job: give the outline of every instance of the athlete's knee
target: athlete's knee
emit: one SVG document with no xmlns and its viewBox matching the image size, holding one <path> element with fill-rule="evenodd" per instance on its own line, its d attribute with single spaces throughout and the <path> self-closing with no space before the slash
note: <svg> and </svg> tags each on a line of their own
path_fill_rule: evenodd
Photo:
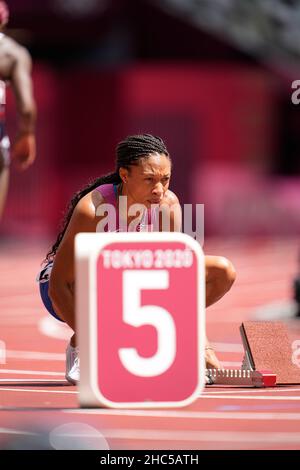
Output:
<svg viewBox="0 0 300 470">
<path fill-rule="evenodd" d="M 215 266 L 214 267 L 215 273 L 219 280 L 223 284 L 225 289 L 229 290 L 233 284 L 236 278 L 236 271 L 231 261 L 225 257 L 221 256 L 216 258 Z"/>
</svg>

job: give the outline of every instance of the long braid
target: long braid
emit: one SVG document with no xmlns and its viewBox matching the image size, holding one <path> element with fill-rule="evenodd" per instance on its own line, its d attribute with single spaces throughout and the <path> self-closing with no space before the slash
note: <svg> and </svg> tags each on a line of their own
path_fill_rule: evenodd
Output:
<svg viewBox="0 0 300 470">
<path fill-rule="evenodd" d="M 61 230 L 59 233 L 55 242 L 47 254 L 45 260 L 43 260 L 47 262 L 53 259 L 59 246 L 66 231 L 75 208 L 78 202 L 87 194 L 96 188 L 101 185 L 106 184 L 112 183 L 119 184 L 121 181 L 120 177 L 118 173 L 110 173 L 94 180 L 80 190 L 74 194 L 67 208 L 61 224 Z"/>
<path fill-rule="evenodd" d="M 156 153 L 163 154 L 170 158 L 168 151 L 162 139 L 159 137 L 148 134 L 144 134 L 140 135 L 129 136 L 117 145 L 116 152 L 117 156 L 116 165 L 116 171 L 97 178 L 80 190 L 74 194 L 68 206 L 61 225 L 61 229 L 54 244 L 46 255 L 45 262 L 53 260 L 66 231 L 75 208 L 78 203 L 83 197 L 96 188 L 104 184 L 118 184 L 122 181 L 119 175 L 119 170 L 121 167 L 129 170 L 130 166 L 138 164 L 141 158 L 147 158 L 151 154 Z"/>
</svg>

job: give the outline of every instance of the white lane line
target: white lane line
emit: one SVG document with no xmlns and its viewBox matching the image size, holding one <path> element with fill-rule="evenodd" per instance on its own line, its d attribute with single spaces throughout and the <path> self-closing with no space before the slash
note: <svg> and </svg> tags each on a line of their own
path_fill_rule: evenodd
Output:
<svg viewBox="0 0 300 470">
<path fill-rule="evenodd" d="M 45 336 L 62 340 L 69 340 L 71 336 L 72 330 L 64 323 L 57 320 L 50 315 L 47 315 L 39 320 L 38 324 L 38 328 L 40 333 Z"/>
<path fill-rule="evenodd" d="M 236 287 L 237 287 L 239 294 L 244 295 L 249 293 L 249 288 L 254 289 L 256 288 L 263 292 L 271 292 L 276 289 L 278 295 L 279 288 L 283 292 L 285 291 L 285 287 L 288 283 L 287 279 L 282 280 L 282 279 L 277 280 L 265 281 L 265 278 L 260 280 L 256 279 L 252 282 L 246 279 L 244 281 L 241 279 Z M 264 276 L 268 277 L 268 274 L 264 272 Z"/>
<path fill-rule="evenodd" d="M 280 444 L 285 443 L 300 443 L 300 432 L 245 432 L 241 431 L 237 432 L 223 431 L 225 432 L 207 431 L 186 431 L 180 430 L 176 431 L 172 430 L 167 430 L 163 431 L 160 429 L 147 430 L 143 429 L 105 429 L 101 431 L 106 439 L 127 439 L 131 440 L 176 441 L 219 442 L 241 442 L 252 442 L 259 443 L 263 446 L 268 443 Z"/>
<path fill-rule="evenodd" d="M 65 354 L 48 352 L 29 351 L 15 350 L 7 350 L 6 353 L 6 358 L 17 359 L 42 360 L 51 361 L 64 361 L 67 359 L 66 358 Z"/>
<path fill-rule="evenodd" d="M 35 433 L 24 431 L 8 428 L 0 428 L 0 434 L 6 434 L 23 435 L 29 435 L 33 436 L 38 435 Z"/>
<path fill-rule="evenodd" d="M 20 303 L 29 299 L 36 301 L 36 294 L 31 292 L 28 293 L 18 294 L 14 292 L 11 292 L 11 294 L 1 294 L 1 302 L 5 301 L 6 300 L 10 301 L 13 299 L 14 302 L 17 298 Z M 20 309 L 21 311 L 21 306 Z"/>
<path fill-rule="evenodd" d="M 254 389 L 250 388 L 250 392 L 253 393 L 280 393 L 285 392 L 283 393 L 294 392 L 299 392 L 299 396 L 300 394 L 300 387 L 298 388 L 288 388 L 284 389 L 280 388 L 274 388 L 266 389 L 256 388 Z M 200 396 L 199 394 L 200 398 L 203 394 L 205 395 L 209 395 L 214 394 L 212 395 L 229 394 L 242 394 L 249 393 L 249 388 L 248 388 L 244 390 L 238 390 L 230 389 L 232 390 L 212 391 L 204 391 Z"/>
<path fill-rule="evenodd" d="M 226 399 L 247 400 L 264 400 L 289 401 L 298 401 L 300 400 L 300 396 L 297 397 L 293 396 L 284 397 L 272 396 L 259 396 L 249 395 L 245 396 L 233 395 L 229 396 L 224 394 L 220 395 L 208 396 L 211 394 L 208 394 L 204 396 L 199 397 L 203 400 L 206 399 Z"/>
<path fill-rule="evenodd" d="M 101 432 L 106 439 L 135 440 L 168 441 L 184 441 L 207 442 L 228 442 L 232 443 L 237 442 L 242 443 L 249 442 L 258 443 L 263 446 L 266 444 L 280 444 L 284 443 L 289 444 L 300 443 L 300 433 L 296 432 L 246 432 L 240 431 L 236 432 L 224 431 L 208 431 L 204 430 L 200 431 L 194 430 L 168 430 L 154 429 L 150 430 L 142 429 L 101 429 Z M 25 431 L 21 431 L 9 428 L 0 428 L 0 434 L 20 434 L 36 436 L 38 434 Z M 62 437 L 76 437 L 86 439 L 90 437 L 95 437 L 94 433 L 90 435 L 86 433 L 82 434 L 66 434 L 59 435 Z"/>
<path fill-rule="evenodd" d="M 14 388 L 8 388 L 0 387 L 0 392 L 4 391 L 21 392 L 39 393 L 43 393 L 64 394 L 78 394 L 78 391 L 65 391 L 47 390 L 38 390 L 32 389 Z"/>
<path fill-rule="evenodd" d="M 26 383 L 27 386 L 28 384 L 28 382 L 41 383 L 56 383 L 58 382 L 67 384 L 68 382 L 65 380 L 62 381 L 57 379 L 39 379 L 31 377 L 30 378 L 23 379 L 25 378 L 20 379 L 14 378 L 10 378 L 0 379 L 0 383 L 4 383 L 5 385 L 8 381 L 10 386 L 11 385 L 13 381 L 14 382 L 20 386 L 22 386 L 22 383 Z"/>
<path fill-rule="evenodd" d="M 245 396 L 233 395 L 229 396 L 224 394 L 216 396 L 216 395 L 212 396 L 208 395 L 200 396 L 201 400 L 210 399 L 226 399 L 233 400 L 231 399 L 240 400 L 262 400 L 291 401 L 300 401 L 300 396 L 298 397 L 291 396 L 286 397 L 268 396 L 259 396 L 249 395 Z M 79 393 L 76 391 L 70 391 L 36 390 L 24 389 L 4 388 L 0 387 L 0 391 L 28 392 L 37 393 L 60 393 L 75 394 Z"/>
<path fill-rule="evenodd" d="M 65 354 L 61 353 L 42 352 L 36 351 L 9 350 L 7 349 L 6 354 L 8 358 L 17 359 L 41 360 L 58 361 L 65 361 L 66 357 Z M 224 366 L 228 367 L 232 366 L 233 367 L 241 367 L 241 362 L 229 361 L 221 361 Z M 218 352 L 241 352 L 233 350 L 235 349 L 230 349 L 230 345 L 226 351 L 218 348 L 214 348 Z M 235 345 L 238 346 L 240 345 Z"/>
<path fill-rule="evenodd" d="M 216 342 L 212 342 L 212 347 L 218 352 L 235 352 L 237 353 L 244 352 L 244 349 L 242 344 L 238 343 L 230 343 Z"/>
<path fill-rule="evenodd" d="M 220 322 L 220 318 L 219 313 L 216 309 L 216 311 L 211 311 L 210 314 L 209 319 L 208 317 L 207 322 L 210 326 L 216 323 L 219 325 L 225 324 L 226 325 L 232 324 L 236 329 L 236 325 L 240 323 L 240 318 L 242 317 L 246 320 L 250 320 L 250 315 L 256 307 L 256 305 L 253 306 L 245 307 L 243 315 L 241 315 L 240 309 L 236 309 L 229 307 L 226 309 L 231 311 L 231 316 L 224 316 Z M 236 313 L 239 316 L 235 316 Z"/>
<path fill-rule="evenodd" d="M 30 318 L 25 318 L 27 317 L 19 319 L 11 318 L 0 318 L 0 324 L 2 327 L 7 326 L 17 326 L 19 327 L 21 325 L 36 325 L 36 319 Z"/>
<path fill-rule="evenodd" d="M 237 432 L 219 431 L 200 431 L 168 430 L 154 429 L 150 430 L 142 429 L 101 429 L 101 432 L 106 439 L 133 440 L 168 441 L 184 441 L 209 442 L 252 443 L 258 443 L 263 446 L 266 444 L 280 444 L 284 443 L 289 444 L 295 444 L 300 442 L 300 433 L 294 432 L 245 432 L 241 431 Z M 4 428 L 0 428 L 0 433 L 5 434 L 20 434 L 36 436 L 38 434 L 12 429 Z M 90 435 L 86 433 L 82 434 L 78 433 L 74 434 L 66 434 L 59 435 L 62 437 L 76 437 L 86 439 L 95 437 L 94 433 Z"/>
<path fill-rule="evenodd" d="M 13 369 L 0 369 L 0 374 L 11 374 L 28 375 L 57 376 L 65 376 L 65 373 L 61 372 L 45 371 L 24 370 Z M 4 380 L 6 381 L 10 379 L 7 379 L 0 379 L 0 380 Z M 23 380 L 21 379 L 11 379 L 12 380 Z"/>
<path fill-rule="evenodd" d="M 234 411 L 220 412 L 181 411 L 169 410 L 124 410 L 102 409 L 64 409 L 62 413 L 73 414 L 83 414 L 92 415 L 113 416 L 140 417 L 146 417 L 176 419 L 207 419 L 232 420 L 251 420 L 256 421 L 261 420 L 296 421 L 300 421 L 300 413 L 268 412 L 238 412 Z"/>
<path fill-rule="evenodd" d="M 241 369 L 241 360 L 240 362 L 230 361 L 225 361 L 221 360 L 221 364 L 223 367 L 221 368 L 236 368 Z"/>
<path fill-rule="evenodd" d="M 22 321 L 24 317 L 34 319 L 37 321 L 40 317 L 40 313 L 33 313 L 36 309 L 32 307 L 9 306 L 1 305 L 1 301 L 0 304 L 1 314 L 1 318 L 5 318 L 8 319 L 14 317 L 13 319 L 14 321 L 18 320 Z"/>
</svg>

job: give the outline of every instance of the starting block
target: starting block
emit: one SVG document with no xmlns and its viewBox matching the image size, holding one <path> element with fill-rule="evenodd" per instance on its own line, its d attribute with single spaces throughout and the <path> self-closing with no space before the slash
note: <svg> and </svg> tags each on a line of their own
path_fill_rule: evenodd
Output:
<svg viewBox="0 0 300 470">
<path fill-rule="evenodd" d="M 272 387 L 276 385 L 276 375 L 271 372 L 265 371 L 246 370 L 232 369 L 207 369 L 206 372 L 207 381 L 207 385 L 219 384 L 220 385 L 243 386 L 255 387 L 259 388 L 264 387 Z"/>
<path fill-rule="evenodd" d="M 75 290 L 76 322 L 80 354 L 80 372 L 79 395 L 80 406 L 86 407 L 139 408 L 187 406 L 198 398 L 205 385 L 205 275 L 204 256 L 200 245 L 191 237 L 182 233 L 119 232 L 115 233 L 81 233 L 76 235 L 75 242 L 76 276 Z"/>
<path fill-rule="evenodd" d="M 241 369 L 223 370 L 211 369 L 206 371 L 206 383 L 209 385 L 217 384 L 222 385 L 264 387 L 271 387 L 277 385 L 283 385 L 300 384 L 300 361 L 297 356 L 300 356 L 300 341 L 298 340 L 291 342 L 288 333 L 287 328 L 282 322 L 244 322 L 240 327 L 240 332 L 244 349 L 244 357 Z"/>
</svg>

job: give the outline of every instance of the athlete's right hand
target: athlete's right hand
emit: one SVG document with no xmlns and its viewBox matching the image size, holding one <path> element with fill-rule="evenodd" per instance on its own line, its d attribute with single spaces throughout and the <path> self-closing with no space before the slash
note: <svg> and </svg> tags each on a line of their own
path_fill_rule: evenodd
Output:
<svg viewBox="0 0 300 470">
<path fill-rule="evenodd" d="M 36 148 L 35 135 L 32 133 L 23 133 L 18 136 L 12 148 L 12 159 L 14 163 L 19 170 L 25 170 L 34 162 L 36 154 Z"/>
<path fill-rule="evenodd" d="M 9 19 L 9 12 L 8 7 L 5 1 L 0 1 L 0 26 L 2 27 L 6 25 Z"/>
</svg>

